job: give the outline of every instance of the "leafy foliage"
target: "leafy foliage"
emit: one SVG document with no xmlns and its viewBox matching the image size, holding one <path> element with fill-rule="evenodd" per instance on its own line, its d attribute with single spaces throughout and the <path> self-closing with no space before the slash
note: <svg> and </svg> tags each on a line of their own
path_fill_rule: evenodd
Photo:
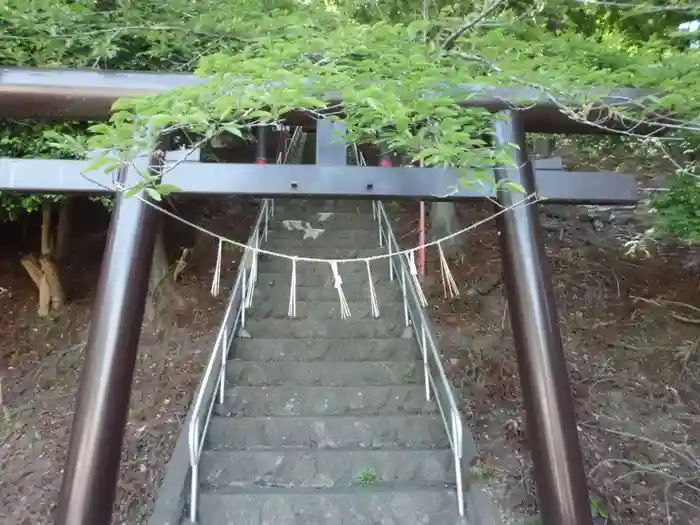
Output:
<svg viewBox="0 0 700 525">
<path fill-rule="evenodd" d="M 21 157 L 38 158 L 75 158 L 75 152 L 61 143 L 53 141 L 51 136 L 46 134 L 45 126 L 40 123 L 30 122 L 0 121 L 0 152 L 5 156 L 21 158 Z M 41 209 L 42 200 L 58 201 L 63 197 L 59 195 L 17 195 L 5 192 L 0 192 L 0 220 L 15 220 L 25 213 L 32 213 Z M 73 135 L 84 135 L 89 124 L 62 123 L 54 127 L 54 132 Z"/>
<path fill-rule="evenodd" d="M 694 19 L 700 10 L 687 0 L 652 1 L 641 3 L 565 0 L 527 2 L 523 0 L 270 0 L 255 2 L 240 0 L 172 0 L 166 7 L 154 0 L 7 0 L 0 8 L 0 39 L 12 44 L 0 48 L 0 60 L 10 64 L 84 66 L 118 69 L 195 70 L 207 83 L 159 95 L 119 102 L 110 122 L 92 126 L 85 148 L 117 150 L 96 162 L 113 170 L 131 160 L 135 149 L 152 149 L 161 133 L 177 130 L 200 134 L 206 140 L 221 133 L 245 136 L 254 126 L 279 123 L 292 111 L 345 117 L 351 141 L 381 143 L 432 166 L 450 166 L 462 170 L 468 183 L 490 183 L 487 167 L 506 157 L 486 140 L 491 132 L 490 116 L 482 109 L 464 109 L 461 103 L 475 93 L 467 88 L 461 92 L 446 86 L 516 88 L 525 94 L 520 102 L 529 103 L 534 91 L 573 118 L 604 127 L 592 110 L 603 105 L 611 115 L 644 124 L 666 117 L 665 128 L 675 134 L 696 134 L 700 130 L 699 49 L 687 46 L 689 35 L 678 36 L 678 23 Z M 638 100 L 605 99 L 613 89 L 629 86 L 654 89 L 654 94 Z M 344 104 L 328 106 L 328 93 L 337 94 Z M 157 191 L 155 180 L 146 178 L 144 184 Z"/>
<path fill-rule="evenodd" d="M 694 243 L 700 242 L 700 168 L 696 165 L 691 165 L 678 172 L 667 191 L 659 193 L 653 200 L 653 211 L 657 219 L 658 229 L 657 234 L 669 234 L 677 238 Z"/>
<path fill-rule="evenodd" d="M 108 69 L 171 70 L 190 70 L 201 55 L 225 49 L 233 50 L 237 39 L 228 29 L 228 22 L 242 2 L 227 2 L 220 0 L 171 0 L 166 4 L 153 0 L 5 0 L 0 7 L 0 40 L 6 44 L 0 47 L 0 62 L 7 65 L 54 67 L 96 67 Z"/>
<path fill-rule="evenodd" d="M 501 27 L 481 29 L 473 15 L 464 30 L 453 31 L 453 13 L 463 6 L 445 6 L 433 17 L 405 8 L 394 10 L 391 3 L 374 2 L 379 18 L 370 21 L 366 3 L 340 2 L 331 9 L 328 2 L 307 2 L 292 9 L 280 8 L 270 13 L 247 9 L 246 23 L 266 29 L 240 45 L 236 53 L 219 53 L 201 58 L 197 72 L 208 82 L 152 97 L 120 101 L 111 123 L 94 127 L 90 147 L 103 148 L 116 143 L 120 152 L 113 167 L 127 161 L 130 150 L 153 147 L 159 134 L 182 128 L 209 138 L 223 131 L 241 136 L 248 127 L 278 123 L 292 110 L 301 110 L 315 116 L 328 115 L 327 93 L 343 101 L 342 112 L 348 126 L 349 138 L 358 142 L 382 142 L 428 165 L 457 167 L 469 173 L 469 182 L 489 182 L 488 166 L 504 157 L 482 139 L 490 133 L 490 116 L 484 109 L 464 109 L 460 104 L 475 93 L 446 86 L 508 87 L 521 89 L 523 103 L 532 102 L 532 91 L 548 99 L 573 118 L 589 122 L 594 107 L 605 106 L 611 114 L 637 123 L 666 111 L 683 112 L 672 122 L 675 130 L 697 132 L 700 119 L 700 106 L 695 95 L 700 73 L 695 66 L 700 55 L 696 49 L 679 50 L 667 40 L 648 38 L 643 45 L 626 35 L 630 27 L 589 35 L 572 31 L 543 32 L 541 17 L 521 18 L 504 3 L 499 16 L 508 23 Z M 639 100 L 627 100 L 624 108 L 605 99 L 615 88 L 629 86 L 654 88 L 658 93 Z M 500 2 L 484 6 L 484 14 Z M 330 114 L 341 111 L 340 106 L 330 107 Z M 136 135 L 143 137 L 137 144 L 129 138 Z"/>
<path fill-rule="evenodd" d="M 194 3 L 184 0 L 173 0 L 164 8 L 162 2 L 149 1 L 83 0 L 6 0 L 0 4 L 0 64 L 7 66 L 74 67 L 96 67 L 108 69 L 165 70 L 191 70 L 203 53 L 224 50 L 234 51 L 238 40 L 224 29 L 236 6 L 233 2 L 205 0 Z M 77 138 L 81 142 L 88 126 L 84 123 L 19 122 L 1 121 L 0 156 L 51 158 L 74 158 L 84 152 L 75 148 Z M 14 220 L 23 214 L 38 211 L 43 199 L 58 200 L 60 196 L 17 195 L 0 191 L 0 220 Z M 72 141 L 56 141 L 57 134 L 72 137 Z M 111 198 L 98 197 L 107 207 L 112 204 Z"/>
</svg>

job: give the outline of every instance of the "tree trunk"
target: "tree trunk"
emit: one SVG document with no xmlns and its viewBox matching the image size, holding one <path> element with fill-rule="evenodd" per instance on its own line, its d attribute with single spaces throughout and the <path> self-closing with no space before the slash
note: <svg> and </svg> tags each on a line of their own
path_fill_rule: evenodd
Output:
<svg viewBox="0 0 700 525">
<path fill-rule="evenodd" d="M 41 238 L 41 256 L 50 256 L 52 252 L 52 238 L 51 234 L 52 220 L 52 206 L 50 201 L 45 201 L 42 205 L 42 215 Z"/>
<path fill-rule="evenodd" d="M 50 295 L 51 305 L 54 310 L 58 310 L 61 309 L 65 301 L 65 296 L 58 272 L 58 268 L 56 264 L 50 256 L 42 256 L 39 261 L 43 273 L 48 285 Z"/>
<path fill-rule="evenodd" d="M 34 283 L 38 290 L 39 295 L 38 304 L 38 315 L 41 317 L 45 317 L 49 315 L 51 302 L 50 291 L 47 278 L 43 272 L 37 258 L 31 255 L 21 258 L 21 264 Z"/>
<path fill-rule="evenodd" d="M 551 157 L 554 151 L 555 147 L 555 141 L 554 137 L 550 136 L 542 136 L 544 137 L 539 137 L 535 140 L 533 153 L 539 158 L 546 158 Z"/>
<path fill-rule="evenodd" d="M 73 201 L 70 197 L 66 197 L 59 202 L 59 212 L 56 230 L 55 243 L 53 254 L 56 260 L 59 261 L 64 258 L 68 250 L 68 245 L 71 222 L 71 214 Z"/>
<path fill-rule="evenodd" d="M 149 280 L 149 289 L 145 312 L 146 320 L 151 324 L 155 323 L 160 313 L 163 303 L 164 293 L 164 289 L 169 270 L 169 266 L 165 244 L 165 239 L 162 220 L 156 238 Z"/>
<path fill-rule="evenodd" d="M 38 316 L 43 317 L 48 316 L 51 309 L 57 310 L 61 308 L 66 301 L 57 266 L 54 261 L 52 255 L 55 246 L 52 231 L 52 206 L 50 201 L 45 201 L 42 206 L 41 247 L 41 255 L 38 260 L 33 256 L 26 256 L 21 259 L 21 263 L 36 286 L 39 294 L 38 307 Z"/>
<path fill-rule="evenodd" d="M 433 240 L 440 239 L 457 231 L 459 226 L 456 211 L 456 202 L 432 202 L 430 208 L 430 234 Z M 440 243 L 446 256 L 452 255 L 457 251 L 460 240 L 456 237 Z"/>
<path fill-rule="evenodd" d="M 313 151 L 309 148 L 306 147 L 308 135 L 306 132 L 302 132 L 298 142 L 296 145 L 294 150 L 290 152 L 290 158 L 288 159 L 288 163 L 293 164 L 301 164 L 305 162 L 307 163 L 311 163 L 315 162 L 315 159 L 312 159 Z"/>
</svg>

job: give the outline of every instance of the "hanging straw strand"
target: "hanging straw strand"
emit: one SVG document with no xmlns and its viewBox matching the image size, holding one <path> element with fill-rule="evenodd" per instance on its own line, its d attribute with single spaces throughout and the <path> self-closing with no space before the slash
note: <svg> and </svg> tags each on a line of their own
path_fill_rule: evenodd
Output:
<svg viewBox="0 0 700 525">
<path fill-rule="evenodd" d="M 296 317 L 296 298 L 297 276 L 297 270 L 296 266 L 297 262 L 295 258 L 292 261 L 292 271 L 290 281 L 289 305 L 288 308 L 288 317 L 292 318 Z"/>
<path fill-rule="evenodd" d="M 215 297 L 218 296 L 220 289 L 220 283 L 222 267 L 223 243 L 223 239 L 219 238 L 218 245 L 217 257 L 213 279 L 211 289 L 211 295 Z"/>
<path fill-rule="evenodd" d="M 446 299 L 448 296 L 451 298 L 459 297 L 459 290 L 446 258 L 443 251 L 441 244 L 437 244 L 440 261 L 440 266 L 444 295 Z"/>
<path fill-rule="evenodd" d="M 337 291 L 340 303 L 341 309 L 341 318 L 346 319 L 351 316 L 351 312 L 342 287 L 342 279 L 339 273 L 337 261 L 330 261 L 331 270 L 333 274 L 334 282 L 334 286 Z"/>
<path fill-rule="evenodd" d="M 371 271 L 370 261 L 366 260 L 366 264 L 369 286 L 371 313 L 374 318 L 378 318 L 380 315 L 378 299 L 375 288 Z"/>
</svg>

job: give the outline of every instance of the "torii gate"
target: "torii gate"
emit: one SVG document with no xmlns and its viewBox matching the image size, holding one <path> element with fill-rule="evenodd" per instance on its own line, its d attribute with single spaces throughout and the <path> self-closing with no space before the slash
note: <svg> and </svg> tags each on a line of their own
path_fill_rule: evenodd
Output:
<svg viewBox="0 0 700 525">
<path fill-rule="evenodd" d="M 460 200 L 494 197 L 505 207 L 515 206 L 497 218 L 508 300 L 525 404 L 541 514 L 547 525 L 591 525 L 589 498 L 550 275 L 536 205 L 514 206 L 523 196 L 504 187 L 496 191 L 468 189 L 448 190 L 459 186 L 457 173 L 441 169 L 347 166 L 344 145 L 334 141 L 335 122 L 319 121 L 317 129 L 317 166 L 181 163 L 166 173 L 163 181 L 178 187 L 183 193 L 248 195 L 262 197 L 288 196 L 382 199 Z M 58 512 L 57 525 L 99 525 L 109 523 L 115 496 L 121 449 L 158 221 L 160 213 L 137 198 L 126 198 L 118 192 L 94 306 Z M 634 175 L 568 172 L 561 169 L 534 169 L 527 155 L 525 132 L 564 133 L 601 133 L 601 129 L 568 119 L 555 105 L 535 91 L 507 89 L 479 90 L 472 86 L 456 86 L 465 93 L 465 106 L 484 107 L 503 116 L 494 122 L 497 146 L 518 145 L 512 154 L 515 168 L 498 166 L 493 170 L 496 181 L 507 179 L 523 187 L 528 194 L 537 191 L 553 203 L 630 204 L 639 200 Z M 155 93 L 204 81 L 191 75 L 115 72 L 89 70 L 0 68 L 0 116 L 18 119 L 99 120 L 107 118 L 112 104 L 118 98 Z M 0 190 L 27 193 L 114 193 L 112 176 L 91 172 L 94 183 L 82 176 L 87 161 L 24 159 L 0 159 Z M 623 106 L 648 94 L 634 89 L 613 93 L 605 104 Z M 132 167 L 120 173 L 119 182 L 127 185 L 138 176 Z M 529 101 L 526 109 L 518 111 L 509 108 L 519 101 Z M 152 155 L 149 168 L 163 160 Z M 290 123 L 299 124 L 300 115 L 292 115 Z"/>
</svg>

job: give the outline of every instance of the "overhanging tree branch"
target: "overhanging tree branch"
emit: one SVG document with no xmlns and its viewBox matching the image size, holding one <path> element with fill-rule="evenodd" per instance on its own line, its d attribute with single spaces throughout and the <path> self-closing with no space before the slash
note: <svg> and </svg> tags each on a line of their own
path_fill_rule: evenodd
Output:
<svg viewBox="0 0 700 525">
<path fill-rule="evenodd" d="M 441 47 L 446 51 L 451 49 L 459 38 L 468 31 L 477 26 L 500 7 L 504 2 L 504 0 L 495 0 L 493 4 L 486 8 L 473 20 L 467 23 L 459 28 L 447 38 Z"/>
<path fill-rule="evenodd" d="M 659 12 L 700 12 L 700 2 L 696 2 L 685 4 L 680 4 L 661 6 L 648 3 L 639 3 L 622 2 L 603 0 L 575 0 L 575 2 L 580 4 L 633 10 L 641 14 Z"/>
</svg>

